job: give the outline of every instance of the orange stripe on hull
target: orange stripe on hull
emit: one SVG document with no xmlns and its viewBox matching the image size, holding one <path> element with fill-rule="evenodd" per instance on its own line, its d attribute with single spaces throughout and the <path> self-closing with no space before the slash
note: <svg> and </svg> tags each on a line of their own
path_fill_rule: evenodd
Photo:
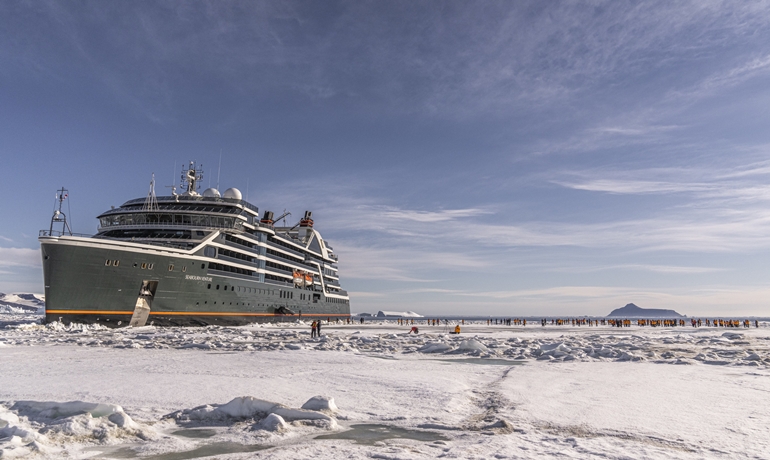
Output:
<svg viewBox="0 0 770 460">
<path fill-rule="evenodd" d="M 266 313 L 255 313 L 223 312 L 150 312 L 150 315 L 169 316 L 173 315 L 174 316 L 279 316 L 283 317 L 290 316 L 299 316 L 299 314 L 290 315 L 286 314 Z M 347 314 L 304 314 L 303 312 L 302 316 L 324 316 L 328 317 L 351 316 Z"/>
<path fill-rule="evenodd" d="M 291 316 L 295 316 L 299 317 L 299 314 L 294 315 L 290 315 L 270 313 L 258 313 L 218 312 L 150 312 L 150 315 L 167 316 L 278 316 L 282 317 Z M 112 311 L 90 310 L 46 310 L 46 314 L 65 314 L 120 315 L 132 315 L 134 311 Z M 345 314 L 301 314 L 304 316 L 337 317 L 346 317 L 351 315 Z"/>
<path fill-rule="evenodd" d="M 132 315 L 134 311 L 112 311 L 90 310 L 46 310 L 46 314 L 95 314 L 118 315 Z"/>
</svg>

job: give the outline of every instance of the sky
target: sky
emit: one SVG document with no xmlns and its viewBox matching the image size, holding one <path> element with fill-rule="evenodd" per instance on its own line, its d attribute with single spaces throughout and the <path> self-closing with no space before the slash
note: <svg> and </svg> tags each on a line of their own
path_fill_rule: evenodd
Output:
<svg viewBox="0 0 770 460">
<path fill-rule="evenodd" d="M 192 160 L 204 164 L 204 186 L 237 187 L 260 210 L 291 211 L 293 220 L 312 209 L 317 228 L 338 254 L 342 287 L 350 291 L 352 311 L 411 310 L 427 315 L 603 315 L 630 302 L 645 308 L 670 308 L 689 315 L 770 315 L 770 2 L 704 1 L 477 2 L 469 1 L 82 2 L 0 1 L 0 169 L 3 173 L 0 230 L 0 292 L 43 292 L 38 231 L 48 227 L 57 188 L 69 188 L 68 211 L 74 232 L 95 234 L 98 214 L 129 199 L 145 197 L 153 173 L 161 196 L 177 184 L 181 165 Z"/>
</svg>

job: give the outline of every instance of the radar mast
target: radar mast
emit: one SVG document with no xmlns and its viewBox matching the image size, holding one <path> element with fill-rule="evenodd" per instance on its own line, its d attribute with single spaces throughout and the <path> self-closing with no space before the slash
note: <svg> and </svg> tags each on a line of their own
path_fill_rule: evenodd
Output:
<svg viewBox="0 0 770 460">
<path fill-rule="evenodd" d="M 72 232 L 67 220 L 66 214 L 62 210 L 62 206 L 63 202 L 68 196 L 68 190 L 62 187 L 56 194 L 56 199 L 58 202 L 58 209 L 55 210 L 51 220 L 49 231 L 49 236 L 53 236 L 53 228 L 54 224 L 61 224 L 62 226 L 61 235 L 65 235 L 65 230 L 71 237 Z"/>
<path fill-rule="evenodd" d="M 181 188 L 187 190 L 182 194 L 185 196 L 200 196 L 197 191 L 200 186 L 199 183 L 203 177 L 202 163 L 198 168 L 193 160 L 191 161 L 188 168 L 182 171 L 181 180 Z"/>
<path fill-rule="evenodd" d="M 150 182 L 150 186 L 147 197 L 143 206 L 142 210 L 144 211 L 155 212 L 159 211 L 159 207 L 156 196 L 155 191 L 155 183 L 154 172 L 152 178 Z"/>
</svg>

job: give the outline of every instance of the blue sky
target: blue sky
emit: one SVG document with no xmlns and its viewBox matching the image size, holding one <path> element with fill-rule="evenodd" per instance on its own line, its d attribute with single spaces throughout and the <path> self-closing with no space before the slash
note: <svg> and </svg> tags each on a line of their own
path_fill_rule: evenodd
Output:
<svg viewBox="0 0 770 460">
<path fill-rule="evenodd" d="M 306 208 L 314 211 L 316 226 L 338 251 L 343 285 L 351 292 L 353 311 L 412 310 L 425 314 L 555 315 L 604 314 L 629 302 L 648 308 L 672 308 L 686 314 L 768 315 L 770 235 L 770 8 L 769 2 L 449 2 L 445 1 L 333 2 L 85 2 L 0 1 L 0 156 L 3 173 L 0 230 L 0 291 L 42 292 L 37 231 L 48 226 L 56 188 L 70 189 L 70 213 L 75 232 L 94 233 L 99 212 L 146 194 L 151 174 L 156 173 L 159 195 L 176 179 L 182 163 L 193 159 L 205 164 L 204 185 L 215 184 L 220 151 L 222 155 L 220 188 L 239 187 L 259 209 L 289 210 L 297 219 Z"/>
</svg>

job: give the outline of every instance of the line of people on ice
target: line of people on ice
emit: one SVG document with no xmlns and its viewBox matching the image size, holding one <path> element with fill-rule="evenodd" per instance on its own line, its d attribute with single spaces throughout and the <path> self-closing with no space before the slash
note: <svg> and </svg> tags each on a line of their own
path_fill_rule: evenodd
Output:
<svg viewBox="0 0 770 460">
<path fill-rule="evenodd" d="M 607 325 L 609 320 L 597 320 L 582 318 L 571 318 L 569 319 L 551 319 L 550 322 L 551 325 L 562 326 L 569 326 L 570 324 L 573 326 L 598 326 L 601 322 L 601 325 Z M 549 324 L 548 319 L 543 318 L 540 322 L 541 326 L 545 327 Z"/>
<path fill-rule="evenodd" d="M 513 325 L 522 326 L 528 325 L 526 319 L 510 318 L 506 319 L 487 319 L 487 325 L 502 325 L 509 326 Z"/>
<path fill-rule="evenodd" d="M 687 325 L 687 321 L 683 319 L 617 319 L 555 318 L 548 319 L 544 318 L 540 320 L 541 326 L 571 326 L 575 327 L 586 326 L 592 327 L 603 326 L 620 327 L 618 328 L 630 327 L 634 324 L 640 327 L 683 327 Z M 737 328 L 741 327 L 746 328 L 753 326 L 759 328 L 758 320 L 751 321 L 747 319 L 741 320 L 713 319 L 696 319 L 692 318 L 689 322 L 692 327 L 712 327 Z M 428 326 L 450 325 L 450 321 L 446 319 L 431 319 L 417 320 L 410 318 L 397 318 L 397 324 L 404 326 L 413 326 L 417 324 L 424 324 Z M 487 325 L 522 326 L 527 326 L 527 320 L 515 318 L 486 319 Z M 360 317 L 360 323 L 364 324 L 364 318 Z M 464 325 L 466 320 L 462 319 L 460 323 Z M 320 321 L 313 321 L 318 324 L 320 330 Z M 350 318 L 346 321 L 350 324 Z"/>
<path fill-rule="evenodd" d="M 631 327 L 634 321 L 630 319 L 603 319 L 597 320 L 582 318 L 571 318 L 569 319 L 550 319 L 550 325 L 559 326 L 591 326 L 608 325 L 614 327 Z M 751 321 L 747 319 L 742 320 L 708 319 L 690 319 L 690 325 L 693 327 L 701 327 L 705 324 L 706 327 L 712 327 L 739 328 L 737 327 L 749 328 L 753 325 L 757 329 L 759 326 L 758 320 Z M 683 319 L 636 319 L 636 325 L 642 327 L 648 326 L 653 327 L 683 327 L 687 325 L 687 321 Z M 549 324 L 549 319 L 541 319 L 541 326 L 545 326 Z"/>
</svg>

